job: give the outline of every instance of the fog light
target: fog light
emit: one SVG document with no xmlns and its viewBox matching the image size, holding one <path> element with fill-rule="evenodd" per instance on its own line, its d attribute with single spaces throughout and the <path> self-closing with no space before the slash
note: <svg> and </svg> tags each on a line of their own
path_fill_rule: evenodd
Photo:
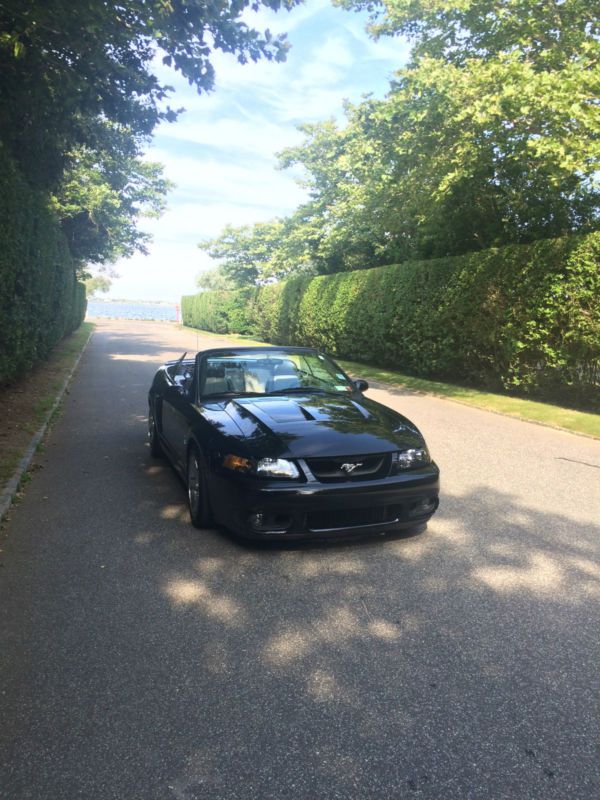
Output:
<svg viewBox="0 0 600 800">
<path fill-rule="evenodd" d="M 433 513 L 437 507 L 437 498 L 424 498 L 412 505 L 409 511 L 409 517 L 417 517 L 427 515 Z"/>
<path fill-rule="evenodd" d="M 267 534 L 273 534 L 282 533 L 288 530 L 292 524 L 292 517 L 289 513 L 282 512 L 257 511 L 249 516 L 249 523 L 251 528 L 255 531 Z"/>
</svg>

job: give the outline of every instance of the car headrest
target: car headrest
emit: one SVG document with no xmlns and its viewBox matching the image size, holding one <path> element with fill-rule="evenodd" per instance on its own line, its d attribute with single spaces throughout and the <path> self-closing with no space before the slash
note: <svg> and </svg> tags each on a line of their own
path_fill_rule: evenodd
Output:
<svg viewBox="0 0 600 800">
<path fill-rule="evenodd" d="M 276 365 L 274 369 L 274 375 L 285 375 L 292 376 L 297 374 L 295 365 L 292 361 L 286 360 Z"/>
</svg>

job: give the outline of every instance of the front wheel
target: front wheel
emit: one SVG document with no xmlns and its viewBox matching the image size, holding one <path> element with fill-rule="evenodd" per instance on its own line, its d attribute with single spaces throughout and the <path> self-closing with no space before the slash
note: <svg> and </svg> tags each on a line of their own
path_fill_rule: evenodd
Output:
<svg viewBox="0 0 600 800">
<path fill-rule="evenodd" d="M 191 521 L 194 526 L 201 529 L 207 528 L 212 525 L 212 514 L 211 516 L 205 481 L 203 477 L 200 458 L 197 450 L 193 448 L 188 455 L 187 474 L 187 481 L 188 499 Z"/>
</svg>

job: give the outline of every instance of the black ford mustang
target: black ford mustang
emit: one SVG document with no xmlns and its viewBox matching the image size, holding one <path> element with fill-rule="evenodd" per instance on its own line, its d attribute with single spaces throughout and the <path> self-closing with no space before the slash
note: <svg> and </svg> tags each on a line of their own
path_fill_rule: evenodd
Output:
<svg viewBox="0 0 600 800">
<path fill-rule="evenodd" d="M 201 528 L 217 523 L 247 538 L 313 538 L 384 531 L 418 526 L 427 521 L 438 507 L 439 470 L 431 459 L 422 435 L 408 419 L 362 395 L 369 385 L 364 381 L 353 381 L 328 357 L 309 348 L 273 347 L 216 349 L 198 353 L 195 358 L 168 362 L 156 372 L 149 394 L 149 438 L 152 455 L 166 454 L 187 485 L 192 524 Z"/>
</svg>

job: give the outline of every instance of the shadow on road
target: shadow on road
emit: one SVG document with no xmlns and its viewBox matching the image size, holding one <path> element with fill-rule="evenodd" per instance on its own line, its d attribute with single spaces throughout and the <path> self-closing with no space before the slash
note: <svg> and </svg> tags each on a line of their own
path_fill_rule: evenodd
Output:
<svg viewBox="0 0 600 800">
<path fill-rule="evenodd" d="M 482 487 L 464 496 L 444 496 L 440 512 L 421 535 L 323 546 L 303 545 L 288 549 L 251 549 L 216 531 L 197 532 L 189 525 L 182 487 L 168 468 L 149 463 L 145 468 L 153 512 L 162 522 L 159 536 L 147 531 L 133 533 L 137 545 L 156 549 L 151 563 L 163 565 L 152 577 L 183 640 L 202 642 L 202 662 L 220 699 L 208 701 L 213 710 L 193 706 L 194 693 L 181 697 L 171 723 L 181 711 L 212 730 L 208 742 L 190 748 L 174 784 L 177 798 L 225 797 L 284 796 L 300 783 L 316 792 L 318 786 L 335 786 L 339 797 L 458 797 L 455 786 L 488 786 L 476 797 L 564 797 L 565 786 L 580 786 L 582 798 L 598 776 L 595 750 L 582 751 L 581 742 L 590 733 L 578 725 L 578 707 L 593 679 L 593 666 L 580 660 L 582 643 L 595 637 L 590 612 L 600 598 L 600 570 L 594 556 L 596 532 L 566 517 L 541 513 L 516 502 L 509 494 Z M 250 767 L 260 741 L 271 763 L 285 769 L 285 776 Z M 252 785 L 239 786 L 239 769 L 227 778 L 229 757 L 253 774 Z M 178 548 L 178 565 L 166 566 L 168 550 Z M 217 731 L 211 728 L 212 714 L 220 718 Z M 257 739 L 248 742 L 249 728 Z"/>
</svg>

